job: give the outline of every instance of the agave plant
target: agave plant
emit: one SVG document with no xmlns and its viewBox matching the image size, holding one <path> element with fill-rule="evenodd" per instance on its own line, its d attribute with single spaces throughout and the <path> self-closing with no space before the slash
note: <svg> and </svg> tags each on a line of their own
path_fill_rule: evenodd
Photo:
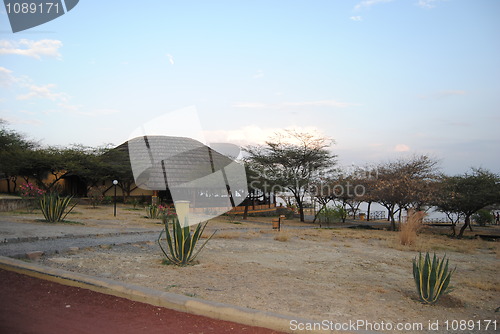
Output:
<svg viewBox="0 0 500 334">
<path fill-rule="evenodd" d="M 452 275 L 456 269 L 449 270 L 448 259 L 446 259 L 446 255 L 441 259 L 437 258 L 435 253 L 432 260 L 427 252 L 424 258 L 420 252 L 418 259 L 413 258 L 413 274 L 419 295 L 422 302 L 429 304 L 434 304 L 444 294 L 451 292 L 452 288 L 449 285 Z"/>
<path fill-rule="evenodd" d="M 71 202 L 72 198 L 71 196 L 64 197 L 60 197 L 59 195 L 51 193 L 52 194 L 44 194 L 39 201 L 40 207 L 46 221 L 51 222 L 59 222 L 64 220 L 66 216 L 70 213 L 77 203 L 75 203 L 68 211 L 67 209 Z"/>
<path fill-rule="evenodd" d="M 146 214 L 147 218 L 154 219 L 159 219 L 164 213 L 166 209 L 166 207 L 162 205 L 158 205 L 152 204 L 153 205 L 148 205 L 146 208 Z"/>
<path fill-rule="evenodd" d="M 168 262 L 175 265 L 184 266 L 193 262 L 210 239 L 212 238 L 216 231 L 205 241 L 199 249 L 195 251 L 195 247 L 202 235 L 207 224 L 198 224 L 192 233 L 189 226 L 181 226 L 178 218 L 170 219 L 164 217 L 163 222 L 165 226 L 165 229 L 161 231 L 157 241 Z M 166 251 L 161 242 L 163 234 L 165 234 L 168 247 L 168 251 Z M 169 225 L 173 226 L 170 233 Z"/>
</svg>

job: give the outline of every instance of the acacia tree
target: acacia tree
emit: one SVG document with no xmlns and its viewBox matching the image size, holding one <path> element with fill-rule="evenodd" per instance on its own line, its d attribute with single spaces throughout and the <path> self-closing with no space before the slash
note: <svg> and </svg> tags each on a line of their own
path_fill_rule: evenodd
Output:
<svg viewBox="0 0 500 334">
<path fill-rule="evenodd" d="M 333 183 L 334 176 L 329 173 L 323 173 L 319 175 L 316 175 L 310 183 L 309 192 L 316 202 L 320 205 L 320 209 L 317 211 L 313 220 L 314 224 L 322 211 L 326 209 L 329 203 L 333 201 L 332 190 L 331 186 L 334 182 Z"/>
<path fill-rule="evenodd" d="M 97 175 L 98 171 L 94 167 L 93 158 L 86 150 L 82 150 L 79 146 L 68 148 L 61 148 L 55 147 L 39 148 L 25 152 L 25 156 L 21 158 L 22 164 L 18 170 L 18 175 L 23 177 L 26 181 L 30 178 L 34 179 L 40 187 L 47 191 L 55 191 L 57 187 L 58 182 L 67 176 L 72 175 L 77 175 L 83 177 L 91 175 Z"/>
<path fill-rule="evenodd" d="M 282 191 L 289 191 L 292 195 L 298 207 L 301 221 L 304 221 L 304 197 L 308 192 L 313 176 L 316 175 L 334 164 L 334 156 L 328 149 L 332 143 L 331 139 L 313 134 L 291 130 L 286 130 L 267 141 L 265 145 L 255 146 L 249 146 L 244 149 L 248 155 L 247 160 L 265 182 L 260 188 L 265 189 L 267 193 Z"/>
<path fill-rule="evenodd" d="M 25 159 L 28 158 L 31 151 L 38 146 L 38 144 L 28 139 L 23 135 L 15 131 L 8 129 L 4 120 L 0 119 L 0 177 L 6 181 L 8 193 L 11 193 L 16 187 L 16 182 L 20 169 L 26 164 Z M 11 182 L 14 182 L 14 188 L 11 190 Z"/>
<path fill-rule="evenodd" d="M 132 166 L 130 164 L 130 158 L 127 146 L 121 145 L 115 148 L 108 148 L 104 150 L 104 153 L 99 156 L 99 163 L 102 169 L 102 173 L 101 178 L 104 180 L 118 180 L 118 186 L 122 191 L 124 202 L 127 197 L 129 197 L 133 190 L 137 188 L 132 170 Z M 104 190 L 106 191 L 110 189 L 109 188 Z"/>
<path fill-rule="evenodd" d="M 434 195 L 433 187 L 433 183 L 437 176 L 437 162 L 424 155 L 419 156 L 414 156 L 408 159 L 402 159 L 395 161 L 385 163 L 378 165 L 378 176 L 371 193 L 374 199 L 388 210 L 388 214 L 391 224 L 391 230 L 396 230 L 395 215 L 399 213 L 399 217 L 403 209 L 414 208 L 419 211 L 426 204 L 431 202 Z"/>
<path fill-rule="evenodd" d="M 455 176 L 446 176 L 442 178 L 440 190 L 438 199 L 435 203 L 440 210 L 463 215 L 465 222 L 458 235 L 459 238 L 463 237 L 464 232 L 470 225 L 470 219 L 473 214 L 489 205 L 500 203 L 500 176 L 483 169 L 472 169 L 471 172 Z"/>
</svg>

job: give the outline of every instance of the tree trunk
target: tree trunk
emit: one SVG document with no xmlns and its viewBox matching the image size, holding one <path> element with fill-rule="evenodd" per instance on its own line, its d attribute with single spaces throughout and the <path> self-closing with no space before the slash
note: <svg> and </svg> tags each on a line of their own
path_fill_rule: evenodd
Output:
<svg viewBox="0 0 500 334">
<path fill-rule="evenodd" d="M 303 204 L 301 199 L 299 195 L 295 194 L 295 196 L 294 196 L 299 210 L 300 220 L 302 222 L 304 222 L 304 215 Z"/>
<path fill-rule="evenodd" d="M 462 238 L 465 230 L 470 224 L 470 214 L 467 214 L 465 217 L 465 222 L 461 229 L 460 230 L 458 237 L 458 238 Z"/>
<path fill-rule="evenodd" d="M 371 203 L 373 202 L 369 201 L 371 202 L 368 202 L 368 206 L 367 213 L 366 221 L 370 221 L 370 215 Z"/>
<path fill-rule="evenodd" d="M 300 201 L 298 204 L 300 217 L 300 221 L 303 222 L 304 222 L 305 218 L 304 217 L 304 211 L 302 202 Z"/>
<path fill-rule="evenodd" d="M 317 219 L 317 218 L 321 212 L 326 206 L 326 204 L 324 204 L 321 208 L 315 215 L 313 221 L 313 223 L 315 223 Z M 321 226 L 321 221 L 320 223 L 320 228 Z"/>
<path fill-rule="evenodd" d="M 243 217 L 242 219 L 245 220 L 247 220 L 248 216 L 249 201 L 248 197 L 247 200 L 245 202 L 245 207 Z"/>
<path fill-rule="evenodd" d="M 390 209 L 388 213 L 389 217 L 388 217 L 391 223 L 390 228 L 391 231 L 396 231 L 396 226 L 395 221 L 394 214 Z"/>
<path fill-rule="evenodd" d="M 11 177 L 9 176 L 8 175 L 5 179 L 5 180 L 7 183 L 7 191 L 10 195 L 11 191 L 10 182 Z"/>
</svg>

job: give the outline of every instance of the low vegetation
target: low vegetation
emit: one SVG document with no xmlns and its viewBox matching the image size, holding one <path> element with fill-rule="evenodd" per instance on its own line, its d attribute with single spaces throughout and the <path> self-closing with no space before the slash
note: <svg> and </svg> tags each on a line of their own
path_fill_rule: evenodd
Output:
<svg viewBox="0 0 500 334">
<path fill-rule="evenodd" d="M 73 209 L 77 203 L 75 203 L 70 207 L 72 199 L 71 196 L 62 197 L 57 194 L 49 193 L 50 194 L 45 194 L 41 197 L 39 202 L 42 213 L 44 217 L 47 222 L 59 222 L 63 221 L 66 217 Z"/>
<path fill-rule="evenodd" d="M 163 221 L 165 227 L 160 234 L 157 241 L 160 248 L 167 260 L 167 264 L 173 264 L 179 266 L 184 266 L 192 263 L 207 243 L 213 236 L 215 232 L 195 251 L 196 245 L 205 230 L 207 223 L 197 225 L 193 233 L 190 230 L 190 226 L 181 226 L 178 218 L 172 219 L 168 219 L 164 216 Z M 166 250 L 162 244 L 162 240 L 166 241 L 168 247 Z M 166 239 L 161 239 L 165 233 Z M 172 231 L 170 231 L 169 224 L 171 227 Z"/>
<path fill-rule="evenodd" d="M 420 252 L 418 259 L 416 257 L 413 261 L 413 275 L 419 296 L 421 301 L 427 304 L 433 304 L 437 302 L 442 295 L 451 292 L 449 285 L 452 275 L 456 269 L 449 270 L 449 263 L 445 256 L 441 259 L 437 258 L 436 254 L 433 255 L 432 262 L 428 252 L 424 258 Z"/>
<path fill-rule="evenodd" d="M 401 245 L 410 245 L 414 244 L 417 238 L 418 233 L 422 228 L 423 219 L 425 215 L 425 213 L 421 211 L 410 210 L 407 217 L 406 221 L 400 225 L 399 238 Z"/>
</svg>

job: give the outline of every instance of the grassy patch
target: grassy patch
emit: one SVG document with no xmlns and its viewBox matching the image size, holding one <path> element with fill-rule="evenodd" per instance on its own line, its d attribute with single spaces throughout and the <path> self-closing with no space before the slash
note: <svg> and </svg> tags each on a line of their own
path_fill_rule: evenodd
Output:
<svg viewBox="0 0 500 334">
<path fill-rule="evenodd" d="M 165 289 L 166 290 L 168 290 L 172 288 L 179 287 L 179 285 L 175 284 L 170 284 L 172 285 L 168 285 Z"/>
</svg>

